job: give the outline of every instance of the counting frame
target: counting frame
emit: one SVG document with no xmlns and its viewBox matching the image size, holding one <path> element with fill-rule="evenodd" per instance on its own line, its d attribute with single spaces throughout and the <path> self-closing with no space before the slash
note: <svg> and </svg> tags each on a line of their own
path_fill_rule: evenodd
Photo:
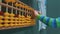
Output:
<svg viewBox="0 0 60 34">
<path fill-rule="evenodd" d="M 4 7 L 5 7 L 5 9 L 6 11 L 1 10 L 0 13 L 0 30 L 7 29 L 15 28 L 26 27 L 35 25 L 34 13 L 32 12 L 35 10 L 22 2 L 18 0 L 4 0 L 5 3 L 1 2 L 0 3 L 1 8 Z M 8 9 L 12 10 L 10 11 L 10 13 Z M 11 5 L 9 5 L 10 2 Z"/>
</svg>

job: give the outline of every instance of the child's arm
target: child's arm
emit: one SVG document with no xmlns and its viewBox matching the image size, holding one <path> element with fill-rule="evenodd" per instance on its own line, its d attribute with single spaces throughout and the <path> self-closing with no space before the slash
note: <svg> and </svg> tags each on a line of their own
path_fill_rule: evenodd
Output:
<svg viewBox="0 0 60 34">
<path fill-rule="evenodd" d="M 35 13 L 35 14 L 37 18 L 38 19 L 44 23 L 48 26 L 55 28 L 56 27 L 60 27 L 60 18 L 52 18 L 40 15 L 36 12 Z"/>
<path fill-rule="evenodd" d="M 37 15 L 37 18 L 41 21 L 47 25 L 51 27 L 60 27 L 60 18 L 52 18 L 39 15 Z"/>
</svg>

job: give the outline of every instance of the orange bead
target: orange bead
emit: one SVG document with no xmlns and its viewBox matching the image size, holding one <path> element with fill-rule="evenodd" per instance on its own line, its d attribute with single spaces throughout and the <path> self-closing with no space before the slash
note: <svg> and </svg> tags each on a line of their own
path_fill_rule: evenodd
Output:
<svg viewBox="0 0 60 34">
<path fill-rule="evenodd" d="M 22 8 L 25 8 L 24 4 L 23 6 L 22 4 Z"/>
<path fill-rule="evenodd" d="M 17 7 L 20 5 L 17 3 L 14 5 Z"/>
<path fill-rule="evenodd" d="M 27 6 L 24 7 L 27 9 Z"/>
<path fill-rule="evenodd" d="M 8 3 L 12 1 L 10 0 L 5 0 L 5 2 L 9 2 Z"/>
<path fill-rule="evenodd" d="M 22 7 L 21 3 L 20 5 L 19 3 L 19 7 Z"/>
<path fill-rule="evenodd" d="M 16 2 L 16 0 L 11 0 L 12 3 Z"/>
</svg>

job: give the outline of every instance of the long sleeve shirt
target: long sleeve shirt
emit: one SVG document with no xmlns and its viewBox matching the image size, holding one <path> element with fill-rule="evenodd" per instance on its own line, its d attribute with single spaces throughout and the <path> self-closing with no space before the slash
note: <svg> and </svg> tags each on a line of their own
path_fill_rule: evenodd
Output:
<svg viewBox="0 0 60 34">
<path fill-rule="evenodd" d="M 60 27 L 60 18 L 52 18 L 40 15 L 37 15 L 37 18 L 48 26 L 53 27 L 53 28 Z"/>
</svg>

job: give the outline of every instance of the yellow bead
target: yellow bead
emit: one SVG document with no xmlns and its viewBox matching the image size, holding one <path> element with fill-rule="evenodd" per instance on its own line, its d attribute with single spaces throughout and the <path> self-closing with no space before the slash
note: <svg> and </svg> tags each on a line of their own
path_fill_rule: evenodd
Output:
<svg viewBox="0 0 60 34">
<path fill-rule="evenodd" d="M 4 16 L 0 16 L 0 19 L 4 18 L 2 17 Z"/>
<path fill-rule="evenodd" d="M 4 16 L 9 16 L 9 14 L 10 13 L 6 12 L 5 11 Z"/>
<path fill-rule="evenodd" d="M 11 26 L 14 26 L 14 24 L 11 24 Z"/>
<path fill-rule="evenodd" d="M 0 23 L 5 22 L 2 20 L 0 20 Z"/>
<path fill-rule="evenodd" d="M 23 19 L 25 16 L 22 16 Z"/>
<path fill-rule="evenodd" d="M 8 24 L 4 24 L 5 27 L 8 27 L 10 25 Z"/>
<path fill-rule="evenodd" d="M 30 22 L 32 21 L 28 21 L 26 22 Z"/>
<path fill-rule="evenodd" d="M 21 15 L 18 16 L 21 17 Z"/>
<path fill-rule="evenodd" d="M 17 21 L 20 19 L 16 18 Z"/>
<path fill-rule="evenodd" d="M 22 23 L 22 21 L 19 21 L 19 23 Z"/>
<path fill-rule="evenodd" d="M 11 17 L 15 16 L 12 12 L 10 15 Z"/>
<path fill-rule="evenodd" d="M 7 23 L 11 21 L 5 20 L 4 19 L 4 23 Z"/>
<path fill-rule="evenodd" d="M 17 26 L 19 24 L 16 23 L 15 25 Z"/>
<path fill-rule="evenodd" d="M 0 28 L 1 27 L 5 25 L 0 24 Z"/>
<path fill-rule="evenodd" d="M 16 21 L 11 21 L 11 23 L 15 22 Z"/>
<path fill-rule="evenodd" d="M 13 17 L 8 18 L 12 20 L 16 18 Z"/>
<path fill-rule="evenodd" d="M 17 19 L 20 21 L 21 19 L 22 18 Z"/>
<path fill-rule="evenodd" d="M 31 18 L 31 16 L 26 16 L 29 18 Z"/>
<path fill-rule="evenodd" d="M 17 21 L 18 19 L 16 16 L 15 21 L 15 23 L 19 22 Z"/>
<path fill-rule="evenodd" d="M 9 17 L 4 17 L 4 19 L 9 19 Z"/>
<path fill-rule="evenodd" d="M 22 21 L 23 24 L 25 21 Z"/>
<path fill-rule="evenodd" d="M 20 20 L 18 18 L 15 19 Z"/>
<path fill-rule="evenodd" d="M 36 23 L 36 22 L 33 18 L 31 21 L 31 25 L 35 25 Z M 33 21 L 32 22 L 32 20 L 33 20 Z"/>
</svg>

